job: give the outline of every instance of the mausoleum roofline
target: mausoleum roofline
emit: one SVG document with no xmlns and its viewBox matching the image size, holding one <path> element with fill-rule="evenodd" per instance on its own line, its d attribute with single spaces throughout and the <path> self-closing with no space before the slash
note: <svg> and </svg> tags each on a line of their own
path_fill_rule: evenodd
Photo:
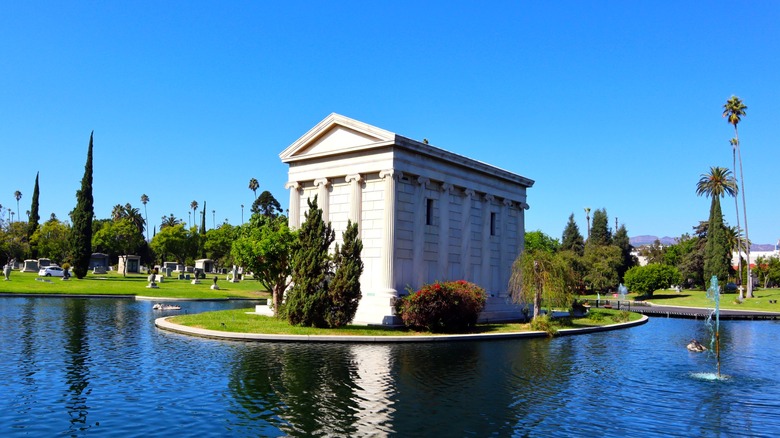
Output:
<svg viewBox="0 0 780 438">
<path fill-rule="evenodd" d="M 421 142 L 391 132 L 335 113 L 332 113 L 324 119 L 279 154 L 282 162 L 289 163 L 334 155 L 387 147 L 397 147 L 416 153 L 489 174 L 515 183 L 527 187 L 533 187 L 535 181 L 492 165 Z M 334 148 L 326 148 L 322 150 L 313 150 L 321 140 L 332 134 L 337 126 L 353 132 L 362 140 Z"/>
</svg>

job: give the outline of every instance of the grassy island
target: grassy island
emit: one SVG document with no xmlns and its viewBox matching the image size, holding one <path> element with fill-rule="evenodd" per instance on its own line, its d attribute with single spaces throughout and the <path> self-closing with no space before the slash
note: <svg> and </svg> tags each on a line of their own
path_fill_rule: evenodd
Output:
<svg viewBox="0 0 780 438">
<path fill-rule="evenodd" d="M 279 335 L 311 335 L 388 336 L 428 336 L 437 334 L 406 329 L 374 326 L 350 325 L 335 329 L 292 326 L 284 320 L 271 317 L 252 314 L 248 314 L 246 309 L 236 309 L 188 315 L 181 315 L 169 318 L 170 322 L 188 327 L 236 333 L 268 334 Z M 582 328 L 612 325 L 619 322 L 636 321 L 642 318 L 639 314 L 606 309 L 591 309 L 590 317 L 554 320 L 553 325 L 554 329 Z M 528 332 L 533 331 L 528 323 L 496 323 L 492 324 L 478 324 L 474 331 L 469 333 L 499 333 Z"/>
</svg>

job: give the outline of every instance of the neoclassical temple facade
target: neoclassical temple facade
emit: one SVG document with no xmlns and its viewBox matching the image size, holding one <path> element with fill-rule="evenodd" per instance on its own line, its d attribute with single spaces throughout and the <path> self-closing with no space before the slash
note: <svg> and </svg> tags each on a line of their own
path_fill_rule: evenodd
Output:
<svg viewBox="0 0 780 438">
<path fill-rule="evenodd" d="M 429 282 L 465 279 L 486 288 L 490 298 L 481 319 L 510 319 L 517 308 L 511 304 L 507 290 L 512 263 L 524 246 L 524 213 L 527 208 L 526 191 L 535 181 L 496 167 L 336 114 L 331 114 L 281 153 L 281 161 L 288 164 L 289 222 L 291 227 L 298 228 L 304 219 L 308 199 L 316 195 L 325 220 L 332 222 L 338 243 L 349 219 L 359 225 L 359 233 L 364 245 L 362 256 L 365 267 L 361 280 L 362 298 L 354 323 L 381 324 L 398 324 L 393 309 L 394 299 Z"/>
</svg>

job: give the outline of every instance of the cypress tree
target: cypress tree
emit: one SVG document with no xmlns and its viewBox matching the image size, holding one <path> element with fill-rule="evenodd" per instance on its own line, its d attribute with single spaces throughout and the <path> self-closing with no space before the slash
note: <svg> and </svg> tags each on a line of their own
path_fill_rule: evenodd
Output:
<svg viewBox="0 0 780 438">
<path fill-rule="evenodd" d="M 725 284 L 728 277 L 731 256 L 730 252 L 725 228 L 723 222 L 722 213 L 719 196 L 713 196 L 708 225 L 705 248 L 704 271 L 704 280 L 708 286 L 712 276 L 716 276 L 720 284 Z"/>
<path fill-rule="evenodd" d="M 326 321 L 330 327 L 338 327 L 346 325 L 353 320 L 362 296 L 361 292 L 360 279 L 364 267 L 361 257 L 363 245 L 361 240 L 358 236 L 358 225 L 348 221 L 347 227 L 343 234 L 343 244 L 340 248 L 337 243 L 335 254 L 335 273 L 329 285 L 329 307 L 326 316 Z"/>
<path fill-rule="evenodd" d="M 200 234 L 205 234 L 206 232 L 206 211 L 207 213 L 206 205 L 206 201 L 204 201 L 203 204 L 202 214 L 201 221 Z"/>
<path fill-rule="evenodd" d="M 563 232 L 562 239 L 561 250 L 570 250 L 582 257 L 584 250 L 584 238 L 580 233 L 577 225 L 574 219 L 574 215 L 573 213 L 569 216 L 569 220 Z"/>
<path fill-rule="evenodd" d="M 328 284 L 330 273 L 329 247 L 335 238 L 335 234 L 330 224 L 325 224 L 322 218 L 322 210 L 318 208 L 316 194 L 314 198 L 307 201 L 309 208 L 305 216 L 305 220 L 299 231 L 299 243 L 293 253 L 292 264 L 292 278 L 293 286 L 289 291 L 282 309 L 289 322 L 294 325 L 325 327 L 327 323 L 325 318 L 328 307 Z"/>
<path fill-rule="evenodd" d="M 38 258 L 37 249 L 37 245 L 32 245 L 32 237 L 39 226 L 39 173 L 36 173 L 35 185 L 32 197 L 32 202 L 28 221 L 27 238 L 31 245 L 31 252 L 32 258 L 36 259 Z"/>
<path fill-rule="evenodd" d="M 85 170 L 81 185 L 81 189 L 76 192 L 77 204 L 71 215 L 73 224 L 70 239 L 72 254 L 72 265 L 74 274 L 80 279 L 86 276 L 88 269 L 92 251 L 91 243 L 92 235 L 92 221 L 94 213 L 92 186 L 92 177 L 93 171 L 92 167 L 93 147 L 93 131 L 90 136 Z"/>
</svg>

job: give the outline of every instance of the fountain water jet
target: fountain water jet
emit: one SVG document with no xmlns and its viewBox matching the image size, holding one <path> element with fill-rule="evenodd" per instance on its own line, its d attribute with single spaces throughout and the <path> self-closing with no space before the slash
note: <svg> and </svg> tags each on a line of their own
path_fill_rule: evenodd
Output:
<svg viewBox="0 0 780 438">
<path fill-rule="evenodd" d="M 717 377 L 719 380 L 721 376 L 720 369 L 720 359 L 719 336 L 719 316 L 720 290 L 717 277 L 713 276 L 710 282 L 710 286 L 707 290 L 707 295 L 708 299 L 712 300 L 714 304 L 713 310 L 707 318 L 706 323 L 711 333 L 710 350 L 715 352 L 717 364 Z"/>
<path fill-rule="evenodd" d="M 618 294 L 621 301 L 624 301 L 628 292 L 627 287 L 620 283 L 618 289 Z"/>
</svg>

